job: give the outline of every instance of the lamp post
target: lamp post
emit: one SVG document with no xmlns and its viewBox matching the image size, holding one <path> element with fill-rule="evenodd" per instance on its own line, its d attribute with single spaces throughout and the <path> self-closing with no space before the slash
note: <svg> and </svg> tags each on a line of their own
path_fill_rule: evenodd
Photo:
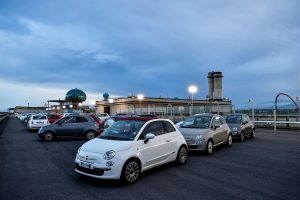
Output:
<svg viewBox="0 0 300 200">
<path fill-rule="evenodd" d="M 190 85 L 188 88 L 189 94 L 190 92 L 192 96 L 191 99 L 191 116 L 193 113 L 193 97 L 194 93 L 196 93 L 198 89 L 197 88 L 195 85 Z"/>
<path fill-rule="evenodd" d="M 251 97 L 248 101 L 248 103 L 251 103 L 252 107 L 252 121 L 254 124 L 254 102 L 252 98 Z"/>
<path fill-rule="evenodd" d="M 144 98 L 144 95 L 140 94 L 138 95 L 137 96 L 137 97 L 140 103 L 140 114 L 142 114 L 142 111 L 141 102 Z"/>
</svg>

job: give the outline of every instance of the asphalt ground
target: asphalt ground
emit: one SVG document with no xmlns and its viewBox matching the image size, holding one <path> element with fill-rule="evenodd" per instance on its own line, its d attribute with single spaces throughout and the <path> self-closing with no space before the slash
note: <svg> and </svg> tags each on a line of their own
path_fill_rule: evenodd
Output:
<svg viewBox="0 0 300 200">
<path fill-rule="evenodd" d="M 215 150 L 212 156 L 207 156 L 202 153 L 189 153 L 187 165 L 179 166 L 173 163 L 158 167 L 143 173 L 138 182 L 132 185 L 124 185 L 119 181 L 100 180 L 81 176 L 74 172 L 74 160 L 78 147 L 86 141 L 82 139 L 64 139 L 52 142 L 45 142 L 38 139 L 35 132 L 29 132 L 23 124 L 14 117 L 10 117 L 0 137 L 0 200 L 27 199 L 62 199 L 66 200 L 87 199 L 170 199 L 223 199 L 300 199 L 300 131 L 280 131 L 275 134 L 271 130 L 258 129 L 256 139 L 247 139 L 243 143 L 235 142 L 232 147 L 220 147 Z"/>
</svg>

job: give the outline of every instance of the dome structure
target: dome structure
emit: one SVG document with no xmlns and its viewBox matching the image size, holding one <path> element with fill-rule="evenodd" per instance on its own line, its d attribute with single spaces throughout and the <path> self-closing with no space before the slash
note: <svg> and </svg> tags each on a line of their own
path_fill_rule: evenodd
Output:
<svg viewBox="0 0 300 200">
<path fill-rule="evenodd" d="M 73 89 L 67 92 L 65 98 L 65 100 L 73 103 L 78 103 L 82 102 L 86 100 L 86 94 L 81 90 L 76 88 L 74 89 Z"/>
<path fill-rule="evenodd" d="M 108 93 L 104 93 L 103 96 L 104 100 L 108 100 L 109 96 L 109 94 Z"/>
</svg>

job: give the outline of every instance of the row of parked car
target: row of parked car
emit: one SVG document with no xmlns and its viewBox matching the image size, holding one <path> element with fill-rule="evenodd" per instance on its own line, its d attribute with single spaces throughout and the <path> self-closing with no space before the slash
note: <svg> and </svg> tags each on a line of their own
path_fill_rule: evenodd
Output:
<svg viewBox="0 0 300 200">
<path fill-rule="evenodd" d="M 75 171 L 80 174 L 96 178 L 105 179 L 121 179 L 128 183 L 133 183 L 137 181 L 141 172 L 169 162 L 175 161 L 179 164 L 185 164 L 187 160 L 187 151 L 205 151 L 208 155 L 212 154 L 215 147 L 222 145 L 232 146 L 233 138 L 237 138 L 243 142 L 246 136 L 255 138 L 255 127 L 247 115 L 237 114 L 227 115 L 223 117 L 216 114 L 199 114 L 188 117 L 183 121 L 175 124 L 168 119 L 161 119 L 152 115 L 146 115 L 140 116 L 136 115 L 114 116 L 103 121 L 99 125 L 90 115 L 84 114 L 82 115 L 71 115 L 62 118 L 50 125 L 46 125 L 39 129 L 38 136 L 48 141 L 50 141 L 63 135 L 76 136 L 81 132 L 89 140 L 78 149 L 75 160 Z"/>
</svg>

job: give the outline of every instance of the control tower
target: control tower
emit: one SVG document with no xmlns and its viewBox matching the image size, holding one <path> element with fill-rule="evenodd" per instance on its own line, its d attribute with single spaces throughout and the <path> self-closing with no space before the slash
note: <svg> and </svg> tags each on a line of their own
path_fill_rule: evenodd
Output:
<svg viewBox="0 0 300 200">
<path fill-rule="evenodd" d="M 209 72 L 207 77 L 208 79 L 209 90 L 208 99 L 211 100 L 221 100 L 223 99 L 222 94 L 222 72 L 217 72 L 211 71 L 213 72 Z"/>
</svg>

